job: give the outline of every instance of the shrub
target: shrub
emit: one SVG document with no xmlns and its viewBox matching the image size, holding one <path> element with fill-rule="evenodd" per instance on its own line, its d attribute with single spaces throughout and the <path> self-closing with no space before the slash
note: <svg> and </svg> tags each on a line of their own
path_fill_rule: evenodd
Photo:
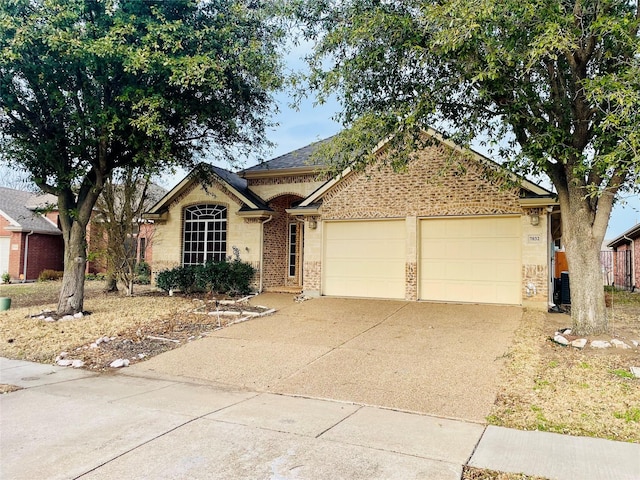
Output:
<svg viewBox="0 0 640 480">
<path fill-rule="evenodd" d="M 156 285 L 165 291 L 174 290 L 179 290 L 185 293 L 208 292 L 225 293 L 231 295 L 245 294 L 251 292 L 250 283 L 255 273 L 255 269 L 249 264 L 236 259 L 232 261 L 213 262 L 209 261 L 203 265 L 189 265 L 159 272 L 156 277 Z"/>
<path fill-rule="evenodd" d="M 141 261 L 135 265 L 134 274 L 135 272 L 135 278 L 134 282 L 138 284 L 146 285 L 150 284 L 151 270 L 149 264 L 143 261 Z"/>
<path fill-rule="evenodd" d="M 8 272 L 4 272 L 6 273 L 3 273 L 1 279 L 3 283 L 8 284 L 9 284 L 11 280 L 11 276 Z"/>
<path fill-rule="evenodd" d="M 39 274 L 38 279 L 38 281 L 41 282 L 54 280 L 58 280 L 62 278 L 64 272 L 60 271 L 50 270 L 44 270 Z"/>
</svg>

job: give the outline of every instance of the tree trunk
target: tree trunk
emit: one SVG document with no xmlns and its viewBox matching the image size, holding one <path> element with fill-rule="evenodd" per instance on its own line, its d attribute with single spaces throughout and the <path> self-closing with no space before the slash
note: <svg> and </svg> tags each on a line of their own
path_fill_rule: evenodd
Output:
<svg viewBox="0 0 640 480">
<path fill-rule="evenodd" d="M 577 189 L 570 193 L 559 190 L 562 218 L 563 238 L 570 276 L 571 311 L 573 333 L 579 335 L 588 335 L 599 334 L 607 331 L 608 323 L 600 262 L 600 251 L 606 228 L 606 221 L 603 229 L 600 222 L 595 222 L 595 214 L 589 206 L 589 201 L 583 198 L 584 194 Z"/>
<path fill-rule="evenodd" d="M 118 292 L 117 282 L 117 278 L 113 272 L 109 271 L 106 275 L 105 282 L 105 292 L 109 293 Z"/>
<path fill-rule="evenodd" d="M 64 273 L 57 311 L 60 316 L 78 313 L 83 311 L 84 290 L 86 261 L 86 227 L 84 227 L 77 222 L 73 222 L 69 233 L 63 232 L 65 252 L 64 255 Z"/>
</svg>

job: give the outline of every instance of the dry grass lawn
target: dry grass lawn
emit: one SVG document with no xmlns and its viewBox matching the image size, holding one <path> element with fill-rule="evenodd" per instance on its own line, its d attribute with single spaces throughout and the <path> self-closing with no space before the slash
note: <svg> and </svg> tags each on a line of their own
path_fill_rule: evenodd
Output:
<svg viewBox="0 0 640 480">
<path fill-rule="evenodd" d="M 150 287 L 139 286 L 134 290 L 135 297 L 103 293 L 104 283 L 97 281 L 86 281 L 84 311 L 91 313 L 80 319 L 52 322 L 48 322 L 32 317 L 44 310 L 55 310 L 61 282 L 47 282 L 31 284 L 0 286 L 0 296 L 8 296 L 12 298 L 11 310 L 0 312 L 0 356 L 52 364 L 61 352 L 69 352 L 69 358 L 84 360 L 86 368 L 105 369 L 116 358 L 128 358 L 134 362 L 176 347 L 181 343 L 192 340 L 217 327 L 217 317 L 191 314 L 193 309 L 203 304 L 202 300 L 196 297 L 169 296 Z M 108 336 L 112 341 L 100 345 L 100 348 L 88 348 L 95 340 Z M 167 340 L 150 340 L 149 336 Z"/>
<path fill-rule="evenodd" d="M 488 419 L 489 423 L 524 430 L 536 430 L 575 435 L 589 436 L 640 443 L 640 379 L 634 378 L 630 371 L 630 366 L 640 366 L 640 349 L 636 348 L 625 350 L 612 348 L 601 350 L 588 347 L 583 350 L 557 345 L 549 339 L 556 329 L 570 325 L 570 318 L 563 314 L 548 314 L 544 312 L 526 311 L 504 370 L 502 382 L 496 403 Z M 640 341 L 640 294 L 616 293 L 613 310 L 609 309 L 611 334 L 592 338 L 607 340 L 618 338 L 630 344 L 632 340 Z"/>
</svg>

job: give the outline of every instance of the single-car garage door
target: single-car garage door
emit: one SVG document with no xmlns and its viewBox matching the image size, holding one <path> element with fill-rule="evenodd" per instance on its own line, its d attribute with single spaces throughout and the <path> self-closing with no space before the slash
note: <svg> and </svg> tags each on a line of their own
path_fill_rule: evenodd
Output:
<svg viewBox="0 0 640 480">
<path fill-rule="evenodd" d="M 324 233 L 323 287 L 322 294 L 327 295 L 379 298 L 390 298 L 403 299 L 405 294 L 406 232 L 405 219 L 388 221 L 356 221 L 324 222 Z"/>
<path fill-rule="evenodd" d="M 445 218 L 424 219 L 420 221 L 419 297 L 423 300 L 481 303 L 521 304 L 521 238 L 519 217 L 477 217 L 475 218 Z"/>
</svg>

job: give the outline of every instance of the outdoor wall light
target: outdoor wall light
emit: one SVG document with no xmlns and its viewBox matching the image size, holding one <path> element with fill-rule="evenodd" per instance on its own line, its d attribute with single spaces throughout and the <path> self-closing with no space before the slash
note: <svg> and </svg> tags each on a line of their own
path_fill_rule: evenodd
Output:
<svg viewBox="0 0 640 480">
<path fill-rule="evenodd" d="M 530 222 L 532 226 L 536 226 L 539 225 L 540 221 L 540 217 L 539 214 L 535 213 L 534 213 L 530 215 Z"/>
</svg>

